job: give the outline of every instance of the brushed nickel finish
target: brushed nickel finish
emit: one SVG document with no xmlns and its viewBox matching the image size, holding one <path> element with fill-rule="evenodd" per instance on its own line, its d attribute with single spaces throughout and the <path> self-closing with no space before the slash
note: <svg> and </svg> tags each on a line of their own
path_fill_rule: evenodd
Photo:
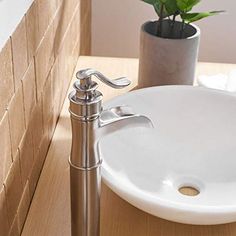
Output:
<svg viewBox="0 0 236 236">
<path fill-rule="evenodd" d="M 70 168 L 70 181 L 71 203 L 71 236 L 100 236 L 100 203 L 101 181 L 101 167 L 102 161 L 98 151 L 98 142 L 100 137 L 124 128 L 140 126 L 147 127 L 152 127 L 152 121 L 144 116 L 133 113 L 131 108 L 123 106 L 116 107 L 106 110 L 102 110 L 102 93 L 97 90 L 98 84 L 91 79 L 91 76 L 95 76 L 101 81 L 107 85 L 114 88 L 120 89 L 129 85 L 130 81 L 124 77 L 113 80 L 109 79 L 99 72 L 92 69 L 87 69 L 76 72 L 77 80 L 74 84 L 74 91 L 69 94 L 70 106 L 69 110 L 71 115 L 72 135 L 72 140 L 71 155 L 69 160 Z"/>
</svg>

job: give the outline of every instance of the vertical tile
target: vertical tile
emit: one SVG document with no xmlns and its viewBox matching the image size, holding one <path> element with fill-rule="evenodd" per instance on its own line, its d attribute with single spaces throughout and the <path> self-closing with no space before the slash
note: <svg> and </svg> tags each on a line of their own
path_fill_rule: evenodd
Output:
<svg viewBox="0 0 236 236">
<path fill-rule="evenodd" d="M 37 94 L 37 98 L 39 97 L 41 92 L 42 92 L 44 84 L 46 80 L 54 61 L 54 55 L 53 44 L 54 40 L 53 35 L 53 26 L 51 26 L 46 33 L 37 51 L 35 59 L 36 79 Z"/>
<path fill-rule="evenodd" d="M 24 107 L 23 104 L 23 97 L 22 86 L 20 86 L 13 98 L 9 106 L 9 110 L 8 111 L 9 115 L 10 133 L 11 137 L 12 153 L 13 159 L 16 154 L 18 146 L 24 133 L 25 129 Z"/>
<path fill-rule="evenodd" d="M 52 117 L 53 113 L 52 114 L 53 99 L 53 95 L 52 78 L 50 73 L 49 75 L 46 82 L 42 93 L 43 105 L 43 118 L 44 126 L 45 128 L 46 124 L 51 117 Z"/>
<path fill-rule="evenodd" d="M 29 209 L 30 203 L 30 201 L 29 186 L 28 181 L 25 186 L 21 200 L 18 208 L 17 215 L 17 219 L 18 231 L 21 232 Z"/>
<path fill-rule="evenodd" d="M 60 6 L 63 1 L 64 0 L 56 0 L 56 4 L 57 8 Z"/>
<path fill-rule="evenodd" d="M 76 56 L 77 61 L 76 59 L 76 63 L 78 60 L 78 58 L 80 54 L 81 49 L 80 38 L 80 33 L 77 38 L 77 40 L 73 49 L 72 53 L 75 58 Z M 76 64 L 75 65 L 76 67 Z"/>
<path fill-rule="evenodd" d="M 80 33 L 81 39 L 81 55 L 90 55 L 91 53 L 91 15 L 89 14 L 87 14 L 85 18 L 81 21 L 81 35 Z"/>
<path fill-rule="evenodd" d="M 32 137 L 34 153 L 34 156 L 35 158 L 38 151 L 39 146 L 44 133 L 43 126 L 43 122 L 42 105 L 42 100 L 41 97 L 37 104 L 34 108 L 32 113 L 31 120 L 29 126 L 30 132 L 32 133 Z"/>
<path fill-rule="evenodd" d="M 70 18 L 69 20 L 70 22 L 75 11 L 75 8 L 76 10 L 81 3 L 79 2 L 81 1 L 74 0 L 70 0 L 72 1 L 68 1 L 67 13 L 69 18 Z"/>
<path fill-rule="evenodd" d="M 68 68 L 66 57 L 66 52 L 64 44 L 63 45 L 62 50 L 60 52 L 58 56 L 58 79 L 60 80 L 61 86 L 58 95 L 59 95 L 58 100 L 57 102 L 59 103 L 58 106 L 58 110 L 60 113 L 62 105 L 64 101 L 64 93 L 66 89 L 65 85 L 65 81 L 67 76 L 67 66 Z"/>
<path fill-rule="evenodd" d="M 9 225 L 7 211 L 6 202 L 5 191 L 3 185 L 1 185 L 0 194 L 0 234 L 4 236 L 4 235 L 8 235 L 9 229 L 10 231 L 10 227 Z"/>
<path fill-rule="evenodd" d="M 91 0 L 81 0 L 81 25 L 80 23 L 81 32 L 80 37 L 81 35 L 81 55 L 90 55 L 91 53 Z"/>
<path fill-rule="evenodd" d="M 56 120 L 54 115 L 52 115 L 49 120 L 48 123 L 49 123 L 48 128 L 48 138 L 50 142 L 53 136 L 56 125 L 57 119 Z M 53 114 L 54 112 L 54 108 L 52 108 Z"/>
<path fill-rule="evenodd" d="M 40 176 L 47 153 L 49 147 L 50 141 L 45 135 L 44 135 L 42 139 L 37 152 L 34 159 L 34 163 L 32 168 L 31 171 L 29 179 L 29 187 L 30 197 L 31 199 L 33 195 L 36 187 L 37 185 L 38 180 Z"/>
<path fill-rule="evenodd" d="M 69 35 L 68 39 L 66 43 L 68 43 L 68 56 L 67 56 L 69 59 L 68 69 L 69 73 L 67 82 L 69 83 L 73 74 L 74 70 L 78 57 L 80 50 L 79 46 L 78 48 L 78 44 L 80 33 L 80 29 L 78 26 L 78 25 L 80 22 L 80 9 L 78 6 L 75 10 L 72 21 L 70 25 L 69 31 Z"/>
<path fill-rule="evenodd" d="M 45 84 L 42 94 L 43 106 L 43 122 L 45 134 L 48 138 L 50 138 L 52 131 L 52 127 L 51 127 L 53 119 L 53 93 L 52 80 L 51 73 L 50 73 Z"/>
<path fill-rule="evenodd" d="M 32 61 L 29 66 L 22 80 L 23 88 L 23 96 L 24 104 L 25 116 L 26 124 L 28 124 L 34 107 L 36 104 L 36 89 L 35 76 L 34 61 Z"/>
<path fill-rule="evenodd" d="M 57 10 L 58 10 L 59 5 L 60 5 L 62 0 L 53 0 L 49 1 L 45 1 L 49 4 L 48 8 L 49 7 L 51 11 L 49 14 L 50 22 L 51 24 L 51 22 L 54 18 Z"/>
<path fill-rule="evenodd" d="M 2 186 L 5 179 L 6 178 L 10 168 L 12 162 L 11 155 L 11 151 L 10 134 L 8 118 L 8 114 L 6 112 L 3 118 L 1 122 L 0 120 L 0 132 L 1 136 L 0 147 L 0 187 Z"/>
<path fill-rule="evenodd" d="M 70 75 L 69 70 L 70 65 L 71 61 L 71 56 L 69 52 L 70 50 L 71 45 L 70 42 L 70 38 L 71 24 L 66 32 L 66 33 L 65 37 L 62 43 L 62 46 L 60 51 L 59 60 L 59 73 L 61 73 L 60 76 L 62 76 L 62 80 L 63 86 L 62 84 L 63 93 L 64 95 L 64 91 L 66 88 L 66 83 Z"/>
<path fill-rule="evenodd" d="M 41 166 L 39 161 L 40 159 L 39 148 L 38 151 L 36 155 L 36 158 L 35 158 L 33 166 L 30 174 L 29 181 L 29 188 L 30 198 L 32 198 L 34 194 L 36 187 L 41 171 Z"/>
<path fill-rule="evenodd" d="M 19 146 L 20 160 L 21 173 L 22 177 L 22 182 L 23 186 L 25 185 L 28 178 L 33 165 L 34 159 L 34 154 L 33 143 L 32 134 L 30 129 L 27 129 L 25 133 Z"/>
<path fill-rule="evenodd" d="M 55 19 L 53 21 L 53 26 L 54 44 L 54 52 L 55 56 L 57 56 L 59 49 L 60 51 L 61 43 L 63 40 L 64 35 L 66 30 L 65 17 L 65 12 L 63 10 L 65 5 L 65 1 L 63 1 L 63 2 L 56 14 Z"/>
<path fill-rule="evenodd" d="M 64 100 L 71 78 L 73 70 L 74 64 L 76 63 L 72 53 L 74 46 L 76 42 L 75 35 L 74 35 L 77 30 L 75 28 L 74 22 L 72 21 L 68 28 L 68 29 L 66 32 L 65 39 L 63 40 L 63 44 L 61 50 L 60 49 L 59 62 L 59 71 L 61 68 L 61 71 L 60 72 L 63 77 L 62 80 L 63 84 L 62 89 L 62 96 L 63 100 Z M 76 14 L 74 14 L 73 18 L 75 21 L 76 17 Z"/>
<path fill-rule="evenodd" d="M 15 158 L 14 157 L 14 161 L 12 164 L 6 180 L 5 181 L 6 197 L 7 201 L 8 217 L 10 225 L 12 224 L 16 214 L 17 210 L 21 197 L 23 190 L 21 178 L 20 169 L 19 157 L 19 153 L 17 151 L 17 154 Z"/>
<path fill-rule="evenodd" d="M 47 4 L 46 0 L 37 0 L 38 9 L 37 9 L 39 29 L 39 37 L 42 39 L 48 27 L 50 22 L 50 18 L 49 13 L 50 9 L 48 7 L 49 4 Z"/>
<path fill-rule="evenodd" d="M 73 16 L 75 10 L 79 4 L 78 1 L 73 1 L 63 1 L 61 5 L 60 6 L 59 11 L 58 11 L 53 24 L 54 24 L 54 30 L 55 44 L 54 48 L 55 54 L 56 56 L 58 54 L 62 46 L 65 35 L 71 20 Z M 78 22 L 77 26 L 78 28 L 79 23 Z"/>
<path fill-rule="evenodd" d="M 61 98 L 62 82 L 60 74 L 59 76 L 58 60 L 59 62 L 58 57 L 57 57 L 51 71 L 52 87 L 53 91 L 53 95 L 52 99 L 53 103 L 53 122 L 56 124 L 58 116 L 59 116 L 60 110 L 60 102 Z"/>
<path fill-rule="evenodd" d="M 78 24 L 80 24 L 81 16 L 80 17 L 81 11 L 79 6 L 76 10 L 74 19 L 72 23 L 73 24 L 72 27 L 72 36 L 74 40 L 73 43 L 73 51 L 76 50 L 78 50 L 78 55 L 80 51 L 80 48 L 78 44 L 80 43 L 80 27 L 78 27 Z"/>
<path fill-rule="evenodd" d="M 83 16 L 90 10 L 91 6 L 91 0 L 80 0 L 80 4 L 81 12 L 82 13 L 81 16 Z"/>
<path fill-rule="evenodd" d="M 26 33 L 25 17 L 23 17 L 22 21 L 21 21 L 17 27 L 17 28 L 11 37 L 12 41 L 13 64 L 14 77 L 15 85 L 15 91 L 16 91 L 20 84 L 21 79 L 22 79 L 25 72 L 28 66 L 27 44 Z"/>
<path fill-rule="evenodd" d="M 0 53 L 0 79 L 0 121 L 5 111 L 10 100 L 13 95 L 14 91 L 13 69 L 12 64 L 12 58 L 11 43 L 9 39 Z"/>
<path fill-rule="evenodd" d="M 15 217 L 12 224 L 10 229 L 9 236 L 20 236 L 20 233 L 18 227 L 17 216 L 15 216 Z"/>
<path fill-rule="evenodd" d="M 27 41 L 28 59 L 29 63 L 33 58 L 33 57 L 35 54 L 40 42 L 42 39 L 43 38 L 39 36 L 38 13 L 38 8 L 37 1 L 34 1 L 29 9 L 26 14 L 26 23 Z"/>
<path fill-rule="evenodd" d="M 50 142 L 50 140 L 46 137 L 44 137 L 41 142 L 39 149 L 38 161 L 37 165 L 38 164 L 40 169 L 44 168 L 43 167 L 44 162 L 47 154 Z"/>
<path fill-rule="evenodd" d="M 37 0 L 38 8 L 38 13 L 39 29 L 39 33 L 40 37 L 43 37 L 49 26 L 56 11 L 57 7 L 57 0 L 49 0 L 51 1 L 45 0 Z"/>
<path fill-rule="evenodd" d="M 58 57 L 57 57 L 50 72 L 50 74 L 52 82 L 53 95 L 52 98 L 53 103 L 57 102 L 56 101 L 57 96 L 56 96 L 58 92 L 57 92 L 61 87 L 62 84 L 60 82 L 62 81 L 59 79 L 58 68 Z"/>
</svg>

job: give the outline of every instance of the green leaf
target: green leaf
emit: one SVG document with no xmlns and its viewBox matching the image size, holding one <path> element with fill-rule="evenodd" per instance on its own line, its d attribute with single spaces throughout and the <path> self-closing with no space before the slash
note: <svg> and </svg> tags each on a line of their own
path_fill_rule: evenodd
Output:
<svg viewBox="0 0 236 236">
<path fill-rule="evenodd" d="M 143 2 L 153 5 L 159 0 L 142 0 Z"/>
<path fill-rule="evenodd" d="M 153 5 L 155 11 L 160 18 L 161 12 L 161 8 L 163 4 L 163 8 L 162 17 L 165 18 L 178 12 L 178 7 L 176 3 L 176 0 L 141 0 L 144 2 Z"/>
<path fill-rule="evenodd" d="M 216 15 L 222 12 L 225 12 L 223 11 L 212 11 L 210 12 L 191 13 L 185 13 L 181 14 L 181 18 L 187 23 L 191 23 L 202 19 L 210 16 Z"/>
<path fill-rule="evenodd" d="M 176 0 L 166 0 L 165 4 L 165 8 L 169 16 L 172 15 L 178 15 L 179 11 L 179 9 L 177 5 Z"/>
<path fill-rule="evenodd" d="M 197 5 L 200 1 L 201 0 L 176 0 L 177 5 L 180 11 L 184 12 L 185 13 L 190 11 L 191 9 L 192 11 L 193 6 Z"/>
<path fill-rule="evenodd" d="M 155 4 L 153 5 L 156 12 L 159 17 L 161 16 L 161 8 L 163 4 L 163 8 L 162 17 L 164 18 L 168 16 L 169 16 L 169 15 L 165 8 L 163 3 L 159 0 L 157 0 Z"/>
<path fill-rule="evenodd" d="M 143 2 L 153 5 L 153 6 L 155 10 L 155 11 L 160 18 L 161 13 L 161 9 L 162 1 L 166 1 L 164 0 L 142 0 Z M 165 15 L 164 17 L 166 17 Z"/>
</svg>

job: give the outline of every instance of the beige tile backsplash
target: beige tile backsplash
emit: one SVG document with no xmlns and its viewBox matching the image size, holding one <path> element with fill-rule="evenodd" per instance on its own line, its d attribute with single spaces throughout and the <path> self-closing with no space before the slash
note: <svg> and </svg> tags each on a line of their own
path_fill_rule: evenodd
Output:
<svg viewBox="0 0 236 236">
<path fill-rule="evenodd" d="M 26 20 L 26 24 L 27 42 L 28 61 L 30 62 L 33 58 L 40 42 L 41 39 L 42 41 L 42 36 L 40 39 L 39 34 L 39 29 L 38 16 L 37 18 L 38 12 L 38 7 L 37 1 L 34 1 L 31 6 L 27 12 L 25 16 Z"/>
<path fill-rule="evenodd" d="M 20 160 L 21 176 L 24 187 L 29 177 L 34 161 L 34 151 L 33 146 L 32 133 L 30 129 L 27 130 L 26 130 L 22 138 L 21 142 L 19 146 L 19 151 L 20 157 L 19 155 Z"/>
<path fill-rule="evenodd" d="M 24 105 L 25 117 L 26 125 L 29 123 L 31 115 L 36 104 L 36 87 L 35 70 L 34 61 L 32 60 L 24 76 L 21 81 L 22 81 L 23 89 L 23 97 Z"/>
<path fill-rule="evenodd" d="M 0 53 L 0 73 L 1 77 L 0 88 L 0 120 L 1 120 L 8 105 L 8 104 L 12 97 L 14 93 L 14 86 L 13 71 L 12 56 L 11 43 L 10 39 L 9 39 Z"/>
<path fill-rule="evenodd" d="M 23 187 L 22 184 L 20 167 L 19 152 L 17 152 L 15 159 L 11 166 L 10 170 L 4 184 L 5 188 L 7 201 L 6 202 L 8 214 L 8 218 L 10 225 L 13 223 L 16 213 L 18 206 L 20 202 L 23 191 Z"/>
<path fill-rule="evenodd" d="M 53 44 L 54 40 L 53 29 L 53 25 L 51 24 L 45 34 L 43 39 L 40 44 L 36 52 L 35 61 L 36 77 L 37 97 L 38 98 L 39 98 L 48 75 L 51 68 L 54 62 L 54 57 Z"/>
<path fill-rule="evenodd" d="M 11 226 L 10 231 L 8 236 L 20 236 L 20 235 L 17 219 L 17 215 L 16 215 Z"/>
<path fill-rule="evenodd" d="M 21 80 L 28 66 L 27 46 L 26 30 L 25 17 L 23 17 L 23 18 L 17 27 L 15 31 L 11 37 L 12 45 L 13 63 L 15 87 L 15 92 L 21 84 Z"/>
<path fill-rule="evenodd" d="M 25 121 L 24 110 L 23 97 L 23 93 L 22 86 L 20 86 L 13 97 L 9 105 L 8 113 L 9 119 L 10 130 L 11 142 L 11 148 L 13 160 L 14 160 L 17 152 L 18 147 L 25 130 Z"/>
<path fill-rule="evenodd" d="M 11 151 L 10 129 L 9 126 L 9 124 L 8 115 L 6 112 L 0 123 L 0 132 L 1 136 L 0 149 L 1 153 L 0 170 L 0 184 L 1 188 L 0 189 L 2 188 L 4 181 L 6 178 L 12 162 Z"/>
<path fill-rule="evenodd" d="M 0 173 L 0 235 L 20 235 L 40 174 L 62 105 L 64 101 L 71 77 L 79 55 L 89 55 L 91 46 L 91 0 L 35 0 L 3 48 L 0 52 Z"/>
<path fill-rule="evenodd" d="M 28 210 L 30 203 L 30 201 L 29 186 L 28 181 L 25 185 L 24 190 L 22 195 L 21 200 L 19 204 L 17 212 L 18 212 L 17 217 L 16 215 L 17 219 L 18 232 L 21 232 L 22 229 L 24 224 L 25 219 L 27 215 Z"/>
<path fill-rule="evenodd" d="M 6 201 L 5 190 L 3 186 L 3 184 L 0 190 L 0 213 L 1 211 L 0 218 L 0 223 L 1 235 L 7 235 L 10 229 L 10 226 L 8 221 L 8 217 Z"/>
</svg>

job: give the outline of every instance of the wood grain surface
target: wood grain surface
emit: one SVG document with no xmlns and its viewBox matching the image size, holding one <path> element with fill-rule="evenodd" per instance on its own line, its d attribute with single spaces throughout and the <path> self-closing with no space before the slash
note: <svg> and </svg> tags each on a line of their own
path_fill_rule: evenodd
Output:
<svg viewBox="0 0 236 236">
<path fill-rule="evenodd" d="M 70 153 L 71 137 L 70 120 L 68 111 L 69 103 L 66 98 L 61 114 L 44 166 L 33 200 L 22 235 L 25 236 L 70 236 L 70 230 L 69 173 L 68 157 Z M 188 225 L 171 222 L 155 217 L 136 208 L 120 198 L 107 187 L 103 183 L 102 187 L 101 208 L 101 236 L 236 236 L 236 223 L 213 226 L 198 226 Z M 77 67 L 77 70 L 82 68 L 91 67 L 101 71 L 109 77 L 113 77 L 127 75 L 132 81 L 132 85 L 129 90 L 137 86 L 138 60 L 134 59 L 86 57 L 80 57 Z M 205 74 L 226 73 L 233 68 L 236 69 L 235 65 L 205 63 L 198 63 L 197 74 Z M 101 84 L 100 89 L 104 95 L 105 100 L 126 92 L 129 89 L 119 90 L 114 90 Z"/>
</svg>

